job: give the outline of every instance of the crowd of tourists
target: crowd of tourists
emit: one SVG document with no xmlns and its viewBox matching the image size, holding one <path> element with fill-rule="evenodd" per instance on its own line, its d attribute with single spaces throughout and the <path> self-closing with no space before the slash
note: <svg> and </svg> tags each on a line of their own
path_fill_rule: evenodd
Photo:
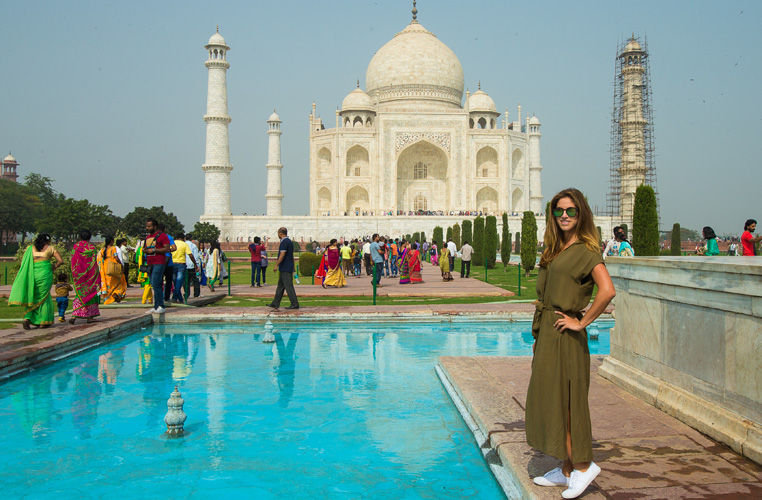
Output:
<svg viewBox="0 0 762 500">
<path fill-rule="evenodd" d="M 54 323 L 55 313 L 50 290 L 55 294 L 59 322 L 65 322 L 70 298 L 72 298 L 72 314 L 68 321 L 73 325 L 78 319 L 91 323 L 100 315 L 99 306 L 119 303 L 126 297 L 131 266 L 136 265 L 135 281 L 143 290 L 141 304 L 153 303 L 147 313 L 164 313 L 167 303 L 181 303 L 201 295 L 201 286 L 208 286 L 212 293 L 216 284 L 222 285 L 227 275 L 223 262 L 227 260 L 218 242 L 211 243 L 207 249 L 203 243 L 196 245 L 191 234 L 166 235 L 164 225 L 150 218 L 146 223 L 146 232 L 140 235 L 135 247 L 129 246 L 126 238 L 115 240 L 113 236 L 106 236 L 100 249 L 91 243 L 92 233 L 88 230 L 81 231 L 78 242 L 72 247 L 71 262 L 71 283 L 66 273 L 53 274 L 63 263 L 62 257 L 52 244 L 50 234 L 39 234 L 23 255 L 21 263 L 9 297 L 9 305 L 21 305 L 27 308 L 22 325 L 25 330 L 34 327 L 46 328 Z"/>
</svg>

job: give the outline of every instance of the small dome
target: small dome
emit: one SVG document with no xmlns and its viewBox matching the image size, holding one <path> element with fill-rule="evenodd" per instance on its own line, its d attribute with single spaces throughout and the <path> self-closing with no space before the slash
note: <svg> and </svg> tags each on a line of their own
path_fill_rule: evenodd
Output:
<svg viewBox="0 0 762 500">
<path fill-rule="evenodd" d="M 224 38 L 217 32 L 211 36 L 209 40 L 208 45 L 219 45 L 226 46 L 226 42 Z"/>
<path fill-rule="evenodd" d="M 532 116 L 528 123 L 531 125 L 541 125 L 541 123 L 539 119 L 535 116 Z"/>
<path fill-rule="evenodd" d="M 17 163 L 15 158 L 10 154 L 3 159 L 3 163 Z"/>
<path fill-rule="evenodd" d="M 278 114 L 274 110 L 272 114 L 270 116 L 268 120 L 268 122 L 281 122 L 281 120 Z"/>
<path fill-rule="evenodd" d="M 364 110 L 373 111 L 375 110 L 373 102 L 368 94 L 358 87 L 346 96 L 342 103 L 341 111 L 348 111 L 350 110 L 355 111 Z"/>
<path fill-rule="evenodd" d="M 624 52 L 642 52 L 642 49 L 639 43 L 634 39 L 632 39 L 626 46 Z"/>
<path fill-rule="evenodd" d="M 498 113 L 494 102 L 488 94 L 480 90 L 478 90 L 468 98 L 469 112 L 481 112 Z"/>
</svg>

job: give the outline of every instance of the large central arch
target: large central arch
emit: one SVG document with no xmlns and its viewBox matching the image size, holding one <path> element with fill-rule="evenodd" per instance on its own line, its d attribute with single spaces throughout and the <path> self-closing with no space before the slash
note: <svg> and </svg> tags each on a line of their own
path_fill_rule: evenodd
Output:
<svg viewBox="0 0 762 500">
<path fill-rule="evenodd" d="M 447 180 L 448 160 L 447 154 L 440 148 L 426 141 L 420 141 L 407 147 L 399 156 L 397 160 L 397 209 L 404 211 L 415 210 L 415 199 L 419 198 L 419 208 L 421 198 L 426 199 L 427 210 L 438 210 L 447 211 L 449 207 L 449 189 Z"/>
<path fill-rule="evenodd" d="M 346 199 L 346 211 L 349 213 L 353 213 L 357 212 L 361 213 L 370 209 L 370 204 L 367 190 L 359 186 L 354 186 L 347 192 Z"/>
</svg>

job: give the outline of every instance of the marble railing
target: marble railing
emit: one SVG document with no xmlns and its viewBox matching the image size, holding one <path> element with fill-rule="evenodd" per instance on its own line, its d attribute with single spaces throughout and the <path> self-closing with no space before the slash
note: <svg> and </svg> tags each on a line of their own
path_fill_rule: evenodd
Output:
<svg viewBox="0 0 762 500">
<path fill-rule="evenodd" d="M 615 315 L 617 323 L 611 333 L 611 353 L 598 372 L 637 396 L 758 462 L 762 464 L 762 257 L 703 257 L 608 258 L 607 265 L 617 291 Z"/>
</svg>

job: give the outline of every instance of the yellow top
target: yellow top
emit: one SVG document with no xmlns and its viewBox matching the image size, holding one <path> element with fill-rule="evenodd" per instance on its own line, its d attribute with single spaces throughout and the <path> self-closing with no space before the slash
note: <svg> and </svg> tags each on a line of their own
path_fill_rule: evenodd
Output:
<svg viewBox="0 0 762 500">
<path fill-rule="evenodd" d="M 342 259 L 350 259 L 352 251 L 350 246 L 348 245 L 344 245 L 341 249 L 341 255 Z"/>
<path fill-rule="evenodd" d="M 175 264 L 186 264 L 186 255 L 192 255 L 190 248 L 184 241 L 179 240 L 175 240 L 176 250 L 172 254 L 172 259 Z"/>
</svg>

